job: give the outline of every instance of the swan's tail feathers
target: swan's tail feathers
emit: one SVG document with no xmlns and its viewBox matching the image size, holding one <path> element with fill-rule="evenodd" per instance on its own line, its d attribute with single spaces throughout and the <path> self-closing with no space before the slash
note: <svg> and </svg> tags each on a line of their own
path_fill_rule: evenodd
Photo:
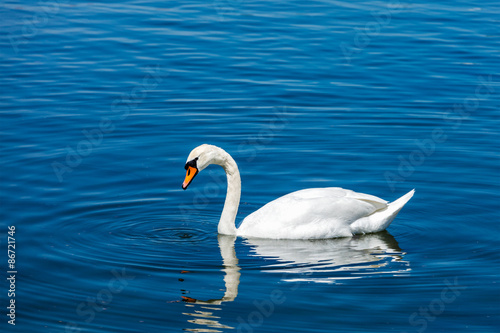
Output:
<svg viewBox="0 0 500 333">
<path fill-rule="evenodd" d="M 384 209 L 377 211 L 369 216 L 366 217 L 355 222 L 351 227 L 353 234 L 359 233 L 358 230 L 364 230 L 365 233 L 374 232 L 378 232 L 386 229 L 391 223 L 406 203 L 411 199 L 415 192 L 414 189 L 409 192 L 393 202 L 389 203 L 387 207 Z"/>
<path fill-rule="evenodd" d="M 406 203 L 411 199 L 414 194 L 415 190 L 414 189 L 409 192 L 393 202 L 389 203 L 388 207 L 384 210 L 379 212 L 382 214 L 379 226 L 375 232 L 383 230 L 387 228 L 397 215 Z"/>
<path fill-rule="evenodd" d="M 403 206 L 412 198 L 415 192 L 415 189 L 414 189 L 409 192 L 393 202 L 389 203 L 389 207 L 393 207 L 397 209 L 396 214 L 400 211 Z"/>
</svg>

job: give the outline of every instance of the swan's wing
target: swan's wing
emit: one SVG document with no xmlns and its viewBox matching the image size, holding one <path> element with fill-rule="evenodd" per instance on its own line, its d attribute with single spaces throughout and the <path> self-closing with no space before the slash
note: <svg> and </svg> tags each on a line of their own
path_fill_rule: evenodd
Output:
<svg viewBox="0 0 500 333">
<path fill-rule="evenodd" d="M 316 238 L 326 238 L 352 235 L 349 225 L 359 219 L 365 217 L 387 206 L 387 202 L 377 197 L 338 188 L 319 188 L 315 189 L 308 189 L 294 192 L 274 200 L 248 216 L 242 223 L 238 231 L 239 235 L 248 237 L 305 239 Z"/>
<path fill-rule="evenodd" d="M 367 202 L 371 204 L 377 208 L 377 210 L 383 209 L 387 207 L 388 203 L 388 201 L 387 201 L 375 196 L 367 194 L 355 192 L 351 190 L 348 190 L 340 189 L 346 192 L 346 196 L 357 200 L 362 200 Z"/>
<path fill-rule="evenodd" d="M 332 197 L 338 198 L 347 197 L 352 198 L 360 200 L 369 201 L 387 206 L 388 202 L 387 201 L 375 196 L 367 194 L 355 192 L 351 190 L 344 189 L 339 187 L 330 187 L 328 188 L 314 188 L 301 190 L 285 195 L 284 197 L 288 196 L 292 196 L 307 199 L 311 198 Z"/>
<path fill-rule="evenodd" d="M 331 201 L 332 200 L 346 198 L 357 200 L 361 200 L 366 202 L 374 206 L 378 210 L 383 209 L 387 207 L 388 203 L 387 201 L 375 196 L 367 194 L 354 192 L 354 191 L 341 188 L 337 187 L 331 187 L 329 188 L 318 188 L 306 189 L 293 192 L 278 199 L 284 198 L 290 196 L 299 199 L 306 200 L 308 199 L 313 200 L 323 198 L 327 198 Z"/>
</svg>

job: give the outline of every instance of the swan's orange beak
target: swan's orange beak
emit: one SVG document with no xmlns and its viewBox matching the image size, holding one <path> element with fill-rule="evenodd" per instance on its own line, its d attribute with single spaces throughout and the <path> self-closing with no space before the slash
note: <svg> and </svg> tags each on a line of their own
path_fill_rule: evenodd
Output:
<svg viewBox="0 0 500 333">
<path fill-rule="evenodd" d="M 194 167 L 190 166 L 188 166 L 186 170 L 187 170 L 185 179 L 182 185 L 182 187 L 185 191 L 189 185 L 197 174 L 198 173 L 198 169 Z"/>
</svg>

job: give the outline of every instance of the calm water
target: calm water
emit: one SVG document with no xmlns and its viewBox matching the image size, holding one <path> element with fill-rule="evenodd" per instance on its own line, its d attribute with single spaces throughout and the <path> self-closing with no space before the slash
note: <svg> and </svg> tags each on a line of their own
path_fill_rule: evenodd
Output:
<svg viewBox="0 0 500 333">
<path fill-rule="evenodd" d="M 246 332 L 492 332 L 500 330 L 499 230 L 500 140 L 500 7 L 496 1 L 343 2 L 339 1 L 137 1 L 97 3 L 50 0 L 46 2 L 4 1 L 0 9 L 1 211 L 1 332 Z M 235 158 L 241 171 L 243 188 L 238 220 L 281 195 L 304 188 L 338 186 L 393 200 L 416 187 L 416 194 L 385 233 L 343 239 L 316 241 L 279 241 L 218 237 L 216 230 L 225 195 L 225 174 L 215 165 L 201 173 L 186 192 L 181 189 L 185 161 L 191 149 L 204 142 L 221 146 Z M 15 298 L 8 297 L 7 226 L 15 226 L 16 264 Z M 7 323 L 6 308 L 12 298 L 16 305 L 15 327 Z"/>
</svg>

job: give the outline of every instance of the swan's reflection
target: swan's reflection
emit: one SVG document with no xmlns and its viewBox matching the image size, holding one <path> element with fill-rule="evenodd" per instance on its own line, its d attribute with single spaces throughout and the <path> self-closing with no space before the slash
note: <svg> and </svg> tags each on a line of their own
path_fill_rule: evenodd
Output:
<svg viewBox="0 0 500 333">
<path fill-rule="evenodd" d="M 252 247 L 253 255 L 267 259 L 271 259 L 275 262 L 268 265 L 264 272 L 283 273 L 283 281 L 301 281 L 334 283 L 346 279 L 353 279 L 360 278 L 364 275 L 375 274 L 385 274 L 400 275 L 410 271 L 409 263 L 403 259 L 403 253 L 394 237 L 386 231 L 373 234 L 361 235 L 348 238 L 342 238 L 322 240 L 283 240 L 261 239 L 247 239 L 245 242 Z"/>
<path fill-rule="evenodd" d="M 213 299 L 205 301 L 187 297 L 183 297 L 186 302 L 197 304 L 210 305 L 219 305 L 223 302 L 229 302 L 234 300 L 238 293 L 238 288 L 240 276 L 240 269 L 238 265 L 238 260 L 236 256 L 234 243 L 235 243 L 236 236 L 218 235 L 218 241 L 224 268 L 221 270 L 225 273 L 224 277 L 225 287 L 225 293 L 223 297 L 219 299 Z"/>
<path fill-rule="evenodd" d="M 217 320 L 221 318 L 213 312 L 222 309 L 216 306 L 224 302 L 231 302 L 237 297 L 240 278 L 240 268 L 238 265 L 238 260 L 236 256 L 234 243 L 237 236 L 218 235 L 218 242 L 222 259 L 224 268 L 221 270 L 224 272 L 225 292 L 223 297 L 219 299 L 201 300 L 183 296 L 183 300 L 186 302 L 186 306 L 193 312 L 182 313 L 193 318 L 187 321 L 207 328 L 184 329 L 187 331 L 198 332 L 222 332 L 214 329 L 235 329 L 233 327 L 222 324 Z"/>
<path fill-rule="evenodd" d="M 346 279 L 357 279 L 367 275 L 382 274 L 401 275 L 410 271 L 409 263 L 403 259 L 404 254 L 393 236 L 385 231 L 380 233 L 328 240 L 283 240 L 261 239 L 247 239 L 243 242 L 250 246 L 252 255 L 266 259 L 266 265 L 260 266 L 263 272 L 281 273 L 281 281 L 295 282 L 308 281 L 306 282 L 338 283 Z M 234 246 L 236 237 L 232 236 L 218 235 L 218 241 L 224 267 L 225 292 L 223 297 L 219 299 L 201 300 L 188 297 L 182 297 L 190 311 L 183 314 L 191 317 L 188 321 L 204 328 L 186 329 L 187 331 L 204 332 L 218 332 L 214 329 L 230 329 L 235 328 L 217 322 L 220 317 L 216 312 L 223 309 L 218 306 L 225 302 L 234 301 L 238 294 L 238 288 L 241 274 Z"/>
</svg>

